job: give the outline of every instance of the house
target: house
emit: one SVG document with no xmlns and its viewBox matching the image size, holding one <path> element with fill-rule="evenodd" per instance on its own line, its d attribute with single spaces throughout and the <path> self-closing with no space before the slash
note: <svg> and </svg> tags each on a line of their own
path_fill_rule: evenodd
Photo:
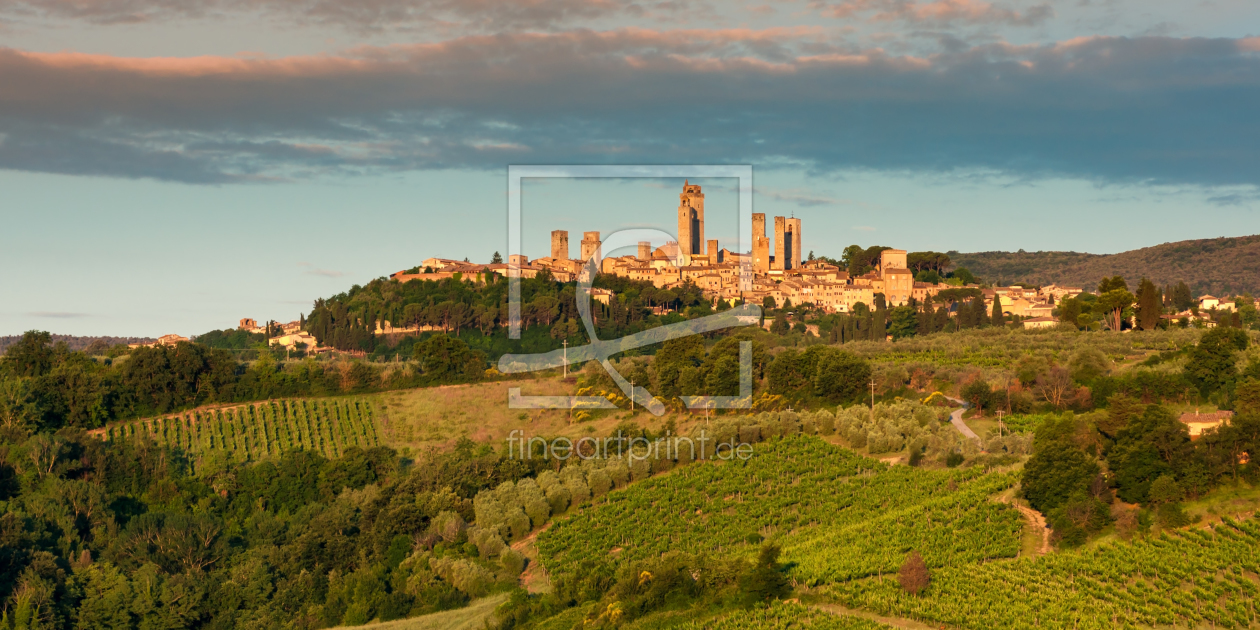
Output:
<svg viewBox="0 0 1260 630">
<path fill-rule="evenodd" d="M 1042 316 L 1040 317 L 1034 317 L 1023 320 L 1023 326 L 1027 329 L 1033 329 L 1052 328 L 1058 325 L 1060 321 L 1056 318 L 1047 316 Z"/>
<path fill-rule="evenodd" d="M 312 353 L 318 351 L 318 341 L 309 333 L 305 331 L 296 331 L 298 332 L 289 333 L 276 337 L 271 338 L 269 341 L 270 345 L 274 346 L 278 345 L 291 350 L 296 348 L 297 344 L 301 343 L 305 345 L 305 350 Z"/>
<path fill-rule="evenodd" d="M 590 288 L 590 295 L 593 300 L 601 303 L 607 306 L 613 298 L 614 293 L 610 290 L 599 288 Z"/>
<path fill-rule="evenodd" d="M 153 347 L 160 346 L 168 346 L 172 347 L 182 342 L 190 342 L 189 338 L 173 334 L 167 334 L 158 338 L 156 342 L 151 343 L 133 344 L 129 344 L 129 348 Z"/>
<path fill-rule="evenodd" d="M 1180 416 L 1179 421 L 1188 426 L 1190 436 L 1192 440 L 1198 439 L 1205 430 L 1213 429 L 1228 424 L 1233 415 L 1232 411 L 1219 411 L 1208 413 L 1202 413 L 1197 409 L 1192 413 L 1186 412 Z"/>
<path fill-rule="evenodd" d="M 1199 298 L 1199 304 L 1200 310 L 1211 310 L 1220 307 L 1220 300 L 1216 297 L 1209 295 L 1205 295 Z"/>
</svg>

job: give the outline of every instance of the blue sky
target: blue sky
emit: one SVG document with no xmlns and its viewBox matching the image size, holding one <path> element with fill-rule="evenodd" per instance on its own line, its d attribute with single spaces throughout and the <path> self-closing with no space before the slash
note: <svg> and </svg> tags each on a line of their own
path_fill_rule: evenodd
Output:
<svg viewBox="0 0 1260 630">
<path fill-rule="evenodd" d="M 0 0 L 0 335 L 36 328 L 67 334 L 160 335 L 230 327 L 241 317 L 293 319 L 316 299 L 436 256 L 482 260 L 505 248 L 506 164 L 735 163 L 755 166 L 755 211 L 803 218 L 804 249 L 834 255 L 851 242 L 937 250 L 1053 249 L 1109 253 L 1176 240 L 1257 233 L 1260 204 L 1260 2 L 845 0 L 833 2 L 616 2 L 609 0 L 385 0 L 366 4 L 324 0 L 119 0 L 102 4 L 57 0 Z M 646 225 L 670 228 L 681 182 L 641 180 L 527 184 L 524 198 L 526 250 L 543 256 L 550 229 L 569 229 L 574 253 L 582 231 Z M 729 234 L 717 218 L 735 202 L 723 182 L 705 182 L 712 233 Z"/>
</svg>

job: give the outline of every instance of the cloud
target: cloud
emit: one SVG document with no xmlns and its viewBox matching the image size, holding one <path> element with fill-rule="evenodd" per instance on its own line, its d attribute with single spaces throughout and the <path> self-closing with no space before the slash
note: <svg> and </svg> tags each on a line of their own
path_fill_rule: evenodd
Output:
<svg viewBox="0 0 1260 630">
<path fill-rule="evenodd" d="M 308 275 L 330 278 L 339 278 L 349 274 L 346 272 L 322 269 L 312 269 L 305 272 Z"/>
<path fill-rule="evenodd" d="M 948 174 L 977 170 L 1025 178 L 1081 177 L 1099 181 L 1254 186 L 1260 183 L 1260 123 L 1249 104 L 1260 101 L 1260 61 L 1254 40 L 1090 37 L 1042 45 L 991 44 L 953 48 L 924 56 L 900 55 L 833 42 L 823 28 L 799 27 L 770 29 L 590 30 L 469 36 L 428 44 L 354 48 L 338 54 L 271 58 L 204 57 L 143 59 L 0 49 L 0 168 L 219 184 L 441 168 L 501 169 L 506 163 L 743 163 L 802 166 L 815 174 L 857 169 Z"/>
<path fill-rule="evenodd" d="M 286 25 L 337 25 L 357 31 L 413 31 L 420 29 L 450 33 L 488 33 L 515 30 L 554 30 L 568 25 L 602 19 L 629 18 L 665 19 L 711 10 L 704 4 L 689 4 L 660 0 L 378 0 L 351 2 L 340 0 L 0 0 L 0 14 L 22 18 L 69 19 L 101 25 L 146 23 L 207 18 L 235 14 L 269 17 Z"/>
<path fill-rule="evenodd" d="M 90 315 L 86 313 L 37 311 L 26 313 L 28 317 L 55 319 L 72 319 L 89 317 Z"/>
<path fill-rule="evenodd" d="M 813 6 L 825 16 L 836 18 L 863 18 L 872 22 L 885 22 L 900 21 L 915 24 L 945 26 L 959 23 L 1022 26 L 1034 26 L 1042 23 L 1054 16 L 1054 9 L 1048 4 L 1035 5 L 1022 12 L 976 0 L 934 0 L 927 2 L 916 2 L 905 0 L 845 0 L 838 3 L 817 2 Z"/>
<path fill-rule="evenodd" d="M 849 202 L 845 200 L 836 199 L 831 197 L 813 194 L 807 191 L 797 190 L 781 190 L 762 188 L 757 188 L 756 193 L 761 196 L 794 204 L 801 207 L 810 207 L 836 205 Z"/>
</svg>

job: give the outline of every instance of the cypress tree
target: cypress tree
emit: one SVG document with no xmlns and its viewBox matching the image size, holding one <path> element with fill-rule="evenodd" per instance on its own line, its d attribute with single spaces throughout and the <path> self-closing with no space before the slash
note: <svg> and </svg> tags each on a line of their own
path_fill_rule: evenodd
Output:
<svg viewBox="0 0 1260 630">
<path fill-rule="evenodd" d="M 993 304 L 992 313 L 991 315 L 992 325 L 997 326 L 1002 326 L 1005 324 L 1005 320 L 1000 295 L 995 294 Z"/>
<path fill-rule="evenodd" d="M 1142 330 L 1153 330 L 1158 325 L 1159 319 L 1162 314 L 1162 307 L 1159 292 L 1153 283 L 1144 277 L 1139 285 L 1138 298 L 1138 323 Z"/>
</svg>

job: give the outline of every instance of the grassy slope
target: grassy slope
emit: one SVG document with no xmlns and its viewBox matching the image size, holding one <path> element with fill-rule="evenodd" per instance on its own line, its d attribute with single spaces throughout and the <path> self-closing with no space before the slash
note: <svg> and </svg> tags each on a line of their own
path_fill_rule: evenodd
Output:
<svg viewBox="0 0 1260 630">
<path fill-rule="evenodd" d="M 464 608 L 440 612 L 407 619 L 363 625 L 352 627 L 361 630 L 481 630 L 496 608 L 507 600 L 507 594 L 497 594 L 474 601 Z M 350 627 L 344 626 L 331 630 L 343 630 Z"/>
<path fill-rule="evenodd" d="M 1130 281 L 1131 290 L 1142 276 L 1148 277 L 1158 285 L 1171 284 L 1184 281 L 1198 293 L 1220 294 L 1239 292 L 1260 292 L 1260 236 L 1251 236 L 1174 242 L 1111 255 L 1100 255 L 1072 252 L 1003 252 L 951 253 L 952 262 L 990 281 L 1052 283 L 1090 288 L 1096 287 L 1102 277 L 1120 274 Z"/>
</svg>

